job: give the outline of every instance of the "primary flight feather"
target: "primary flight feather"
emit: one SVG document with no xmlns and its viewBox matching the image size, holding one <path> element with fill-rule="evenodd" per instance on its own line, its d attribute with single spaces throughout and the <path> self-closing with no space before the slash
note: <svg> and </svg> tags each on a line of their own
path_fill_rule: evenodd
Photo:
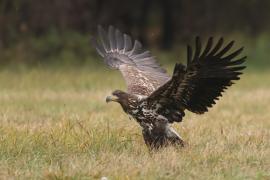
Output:
<svg viewBox="0 0 270 180">
<path fill-rule="evenodd" d="M 106 102 L 114 101 L 119 103 L 125 112 L 131 116 L 140 124 L 146 145 L 151 148 L 157 148 L 171 144 L 175 144 L 184 145 L 183 140 L 170 125 L 172 122 L 181 122 L 185 115 L 184 111 L 187 110 L 199 114 L 207 112 L 216 102 L 221 96 L 225 89 L 232 85 L 234 80 L 239 80 L 239 76 L 245 67 L 241 64 L 245 63 L 246 56 L 238 58 L 238 55 L 242 52 L 243 48 L 237 50 L 228 54 L 234 44 L 234 40 L 224 46 L 223 40 L 221 37 L 215 45 L 212 37 L 209 38 L 204 49 L 202 49 L 200 38 L 196 38 L 194 54 L 191 47 L 187 45 L 187 62 L 186 66 L 179 63 L 175 65 L 172 77 L 167 74 L 165 69 L 160 66 L 150 52 L 143 49 L 141 44 L 138 40 L 132 41 L 130 36 L 121 32 L 112 26 L 106 32 L 100 25 L 98 28 L 99 41 L 92 39 L 93 44 L 98 52 L 103 58 L 105 63 L 113 69 L 117 69 L 122 73 L 127 85 L 127 92 L 116 90 L 111 94 L 114 96 L 107 96 Z"/>
</svg>

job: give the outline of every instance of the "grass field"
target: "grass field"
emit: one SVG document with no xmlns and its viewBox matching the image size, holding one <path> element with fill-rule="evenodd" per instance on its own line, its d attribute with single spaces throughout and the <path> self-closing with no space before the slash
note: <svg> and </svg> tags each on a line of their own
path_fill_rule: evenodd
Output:
<svg viewBox="0 0 270 180">
<path fill-rule="evenodd" d="M 0 70 L 0 100 L 1 104 L 0 113 L 0 179 L 99 179 L 104 176 L 110 179 L 270 179 L 270 71 L 248 70 L 239 82 L 227 91 L 217 105 L 208 113 L 202 116 L 187 113 L 183 123 L 173 125 L 189 145 L 181 150 L 172 147 L 150 153 L 144 144 L 139 127 L 134 121 L 130 121 L 117 104 L 105 104 L 105 97 L 113 90 L 117 88 L 124 89 L 124 83 L 117 72 L 109 71 L 102 67 L 96 69 L 90 65 L 80 68 L 9 68 Z"/>
</svg>

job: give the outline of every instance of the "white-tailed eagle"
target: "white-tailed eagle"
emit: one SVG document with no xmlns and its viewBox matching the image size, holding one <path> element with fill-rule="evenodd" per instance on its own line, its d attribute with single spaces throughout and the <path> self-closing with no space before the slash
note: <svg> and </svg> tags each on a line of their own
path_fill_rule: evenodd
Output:
<svg viewBox="0 0 270 180">
<path fill-rule="evenodd" d="M 234 80 L 239 80 L 239 76 L 245 67 L 242 65 L 245 61 L 246 57 L 237 58 L 244 48 L 241 48 L 233 52 L 228 54 L 228 51 L 233 47 L 234 40 L 223 46 L 223 38 L 220 38 L 216 44 L 211 36 L 208 40 L 204 49 L 202 47 L 201 42 L 199 37 L 196 38 L 194 54 L 191 47 L 187 45 L 187 62 L 186 66 L 179 63 L 175 65 L 172 77 L 167 74 L 165 69 L 161 68 L 149 51 L 143 50 L 141 43 L 137 40 L 133 41 L 129 35 L 123 33 L 111 26 L 109 28 L 107 32 L 100 26 L 98 28 L 99 41 L 93 38 L 93 43 L 98 53 L 103 57 L 104 61 L 108 66 L 121 72 L 127 84 L 127 92 L 116 90 L 106 98 L 106 102 L 114 101 L 119 103 L 125 112 L 134 118 L 142 128 L 143 137 L 147 146 L 151 148 L 158 148 L 165 145 L 174 144 L 184 145 L 183 140 L 170 125 L 171 123 L 180 122 L 185 115 L 184 111 L 187 110 L 198 114 L 202 114 L 208 111 L 222 95 L 225 89 L 232 85 Z"/>
</svg>

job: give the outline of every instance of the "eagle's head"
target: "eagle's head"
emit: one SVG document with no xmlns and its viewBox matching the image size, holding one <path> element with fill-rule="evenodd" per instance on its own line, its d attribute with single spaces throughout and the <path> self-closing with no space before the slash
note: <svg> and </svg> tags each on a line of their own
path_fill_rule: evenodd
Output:
<svg viewBox="0 0 270 180">
<path fill-rule="evenodd" d="M 116 91 L 113 91 L 111 96 L 107 96 L 106 98 L 106 102 L 108 103 L 112 101 L 120 103 L 120 104 L 126 101 L 128 101 L 128 98 L 129 94 L 123 91 L 119 90 L 114 90 Z"/>
<path fill-rule="evenodd" d="M 114 91 L 113 91 L 111 96 L 107 96 L 106 98 L 106 102 L 108 103 L 114 101 L 114 102 L 118 102 L 126 112 L 127 108 L 128 110 L 131 103 L 135 103 L 137 102 L 132 95 L 120 90 L 116 90 Z"/>
</svg>

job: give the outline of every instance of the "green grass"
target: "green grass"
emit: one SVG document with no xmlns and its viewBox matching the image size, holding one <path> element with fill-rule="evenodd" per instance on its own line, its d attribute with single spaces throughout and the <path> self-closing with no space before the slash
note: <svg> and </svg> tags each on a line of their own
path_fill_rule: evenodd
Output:
<svg viewBox="0 0 270 180">
<path fill-rule="evenodd" d="M 89 65 L 80 68 L 50 68 L 46 67 L 24 68 L 3 68 L 0 73 L 0 100 L 1 104 L 0 113 L 0 179 L 99 179 L 104 176 L 110 179 L 270 179 L 270 171 L 270 73 L 266 71 L 247 70 L 241 81 L 227 91 L 224 96 L 210 112 L 202 116 L 187 113 L 183 123 L 174 125 L 178 131 L 189 145 L 181 150 L 172 147 L 150 153 L 144 144 L 139 126 L 134 121 L 130 121 L 117 104 L 105 104 L 105 96 L 116 88 L 125 89 L 124 82 L 116 71 L 108 71 L 105 66 L 97 67 Z"/>
</svg>

